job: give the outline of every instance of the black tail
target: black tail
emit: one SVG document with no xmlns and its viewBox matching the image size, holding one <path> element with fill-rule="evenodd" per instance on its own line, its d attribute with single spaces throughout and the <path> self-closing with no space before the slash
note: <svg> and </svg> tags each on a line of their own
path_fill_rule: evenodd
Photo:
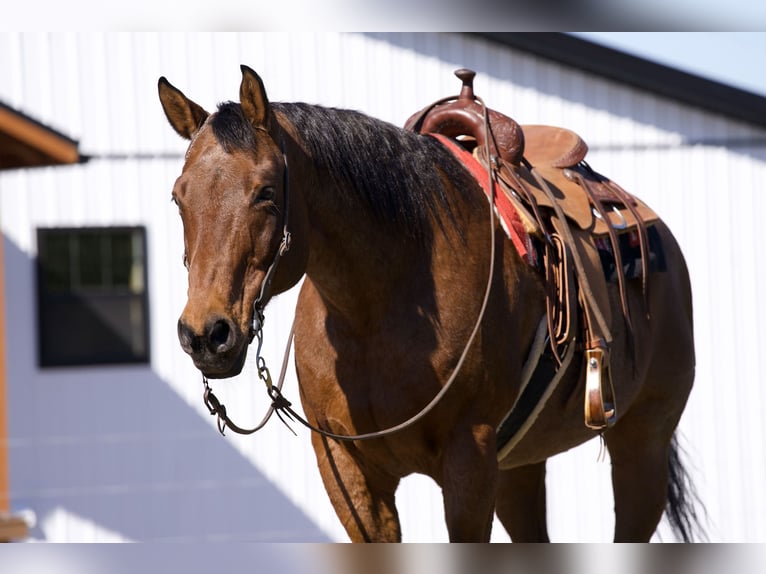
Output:
<svg viewBox="0 0 766 574">
<path fill-rule="evenodd" d="M 671 442 L 669 456 L 669 471 L 668 494 L 666 514 L 672 529 L 678 538 L 685 542 L 706 541 L 705 530 L 700 519 L 699 513 L 705 515 L 705 508 L 697 494 L 688 471 L 683 466 L 681 458 L 683 451 L 678 443 L 676 433 Z"/>
</svg>

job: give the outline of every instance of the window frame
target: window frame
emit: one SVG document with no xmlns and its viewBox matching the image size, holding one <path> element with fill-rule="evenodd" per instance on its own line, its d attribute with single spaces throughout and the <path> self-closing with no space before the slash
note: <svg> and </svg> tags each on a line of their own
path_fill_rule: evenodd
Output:
<svg viewBox="0 0 766 574">
<path fill-rule="evenodd" d="M 151 344 L 150 309 L 148 275 L 148 242 L 146 225 L 90 225 L 86 226 L 62 226 L 40 227 L 36 228 L 37 252 L 35 271 L 37 326 L 37 366 L 42 369 L 75 367 L 148 365 L 151 361 Z M 125 287 L 105 286 L 103 278 L 100 286 L 80 286 L 74 289 L 71 285 L 58 293 L 47 285 L 45 265 L 49 247 L 47 237 L 58 234 L 71 238 L 75 234 L 80 237 L 93 232 L 101 238 L 105 235 L 127 234 L 131 239 L 138 238 L 142 252 L 139 257 L 141 261 L 140 292 L 132 292 L 130 286 Z M 143 342 L 143 352 L 136 352 L 131 342 L 119 348 L 116 344 L 110 354 L 99 353 L 62 357 L 50 352 L 44 336 L 52 319 L 45 314 L 54 304 L 73 305 L 72 310 L 79 304 L 85 311 L 88 301 L 99 301 L 116 303 L 123 299 L 126 305 L 131 305 L 133 301 L 139 301 L 141 308 L 140 325 Z M 73 266 L 71 260 L 68 264 L 70 274 Z M 132 258 L 136 257 L 135 251 L 131 249 Z M 70 246 L 69 257 L 73 253 Z"/>
</svg>

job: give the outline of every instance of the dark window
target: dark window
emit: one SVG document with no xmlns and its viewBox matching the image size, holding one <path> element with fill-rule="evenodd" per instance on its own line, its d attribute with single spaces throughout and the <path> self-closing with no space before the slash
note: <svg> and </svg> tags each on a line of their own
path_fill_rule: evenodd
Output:
<svg viewBox="0 0 766 574">
<path fill-rule="evenodd" d="M 106 227 L 102 228 L 56 228 L 38 229 L 38 288 L 39 364 L 44 367 L 54 366 L 132 363 L 147 363 L 149 359 L 146 235 L 144 227 Z"/>
</svg>

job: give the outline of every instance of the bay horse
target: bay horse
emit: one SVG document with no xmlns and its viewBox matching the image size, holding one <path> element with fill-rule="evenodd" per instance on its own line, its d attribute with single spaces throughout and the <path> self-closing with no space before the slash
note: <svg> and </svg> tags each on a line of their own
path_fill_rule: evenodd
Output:
<svg viewBox="0 0 766 574">
<path fill-rule="evenodd" d="M 395 496 L 400 479 L 414 472 L 430 476 L 442 489 L 446 524 L 451 541 L 489 541 L 494 512 L 513 541 L 547 541 L 545 478 L 546 459 L 597 436 L 582 423 L 583 368 L 574 360 L 534 425 L 508 456 L 498 463 L 496 429 L 519 393 L 522 367 L 545 309 L 545 287 L 539 272 L 522 260 L 496 221 L 489 229 L 486 198 L 476 180 L 436 138 L 408 131 L 358 112 L 299 103 L 271 103 L 259 75 L 244 65 L 238 103 L 224 102 L 211 115 L 163 78 L 158 83 L 161 104 L 173 129 L 191 143 L 171 195 L 182 217 L 189 297 L 177 325 L 180 344 L 206 378 L 228 378 L 240 373 L 253 335 L 254 300 L 291 289 L 305 276 L 298 298 L 294 326 L 295 365 L 304 415 L 316 428 L 341 435 L 368 433 L 398 425 L 416 415 L 454 377 L 452 385 L 425 417 L 393 434 L 369 440 L 341 441 L 314 432 L 311 439 L 321 477 L 334 509 L 352 541 L 401 541 Z M 678 244 L 662 221 L 656 223 L 666 259 L 666 272 L 651 272 L 652 288 L 645 303 L 634 279 L 628 286 L 629 304 L 636 309 L 630 342 L 624 329 L 615 329 L 612 356 L 614 391 L 621 408 L 617 422 L 602 434 L 611 459 L 615 517 L 614 541 L 649 541 L 666 509 L 677 536 L 689 541 L 697 518 L 674 434 L 695 378 L 691 291 L 687 269 Z M 486 310 L 470 346 L 468 341 L 487 289 Z M 488 275 L 491 251 L 497 271 Z M 290 244 L 284 248 L 288 219 Z"/>
</svg>

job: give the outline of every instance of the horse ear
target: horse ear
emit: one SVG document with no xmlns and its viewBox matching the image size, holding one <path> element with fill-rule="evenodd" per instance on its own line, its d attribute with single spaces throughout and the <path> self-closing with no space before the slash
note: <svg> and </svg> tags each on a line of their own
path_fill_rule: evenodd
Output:
<svg viewBox="0 0 766 574">
<path fill-rule="evenodd" d="M 170 84 L 165 77 L 161 77 L 158 82 L 159 97 L 165 114 L 174 130 L 185 139 L 190 139 L 199 129 L 209 115 L 203 108 L 189 99 L 179 90 Z"/>
<path fill-rule="evenodd" d="M 263 83 L 258 74 L 246 65 L 241 65 L 242 76 L 242 82 L 240 88 L 240 102 L 245 116 L 252 122 L 254 126 L 268 129 L 269 125 L 270 111 L 269 103 Z"/>
</svg>

